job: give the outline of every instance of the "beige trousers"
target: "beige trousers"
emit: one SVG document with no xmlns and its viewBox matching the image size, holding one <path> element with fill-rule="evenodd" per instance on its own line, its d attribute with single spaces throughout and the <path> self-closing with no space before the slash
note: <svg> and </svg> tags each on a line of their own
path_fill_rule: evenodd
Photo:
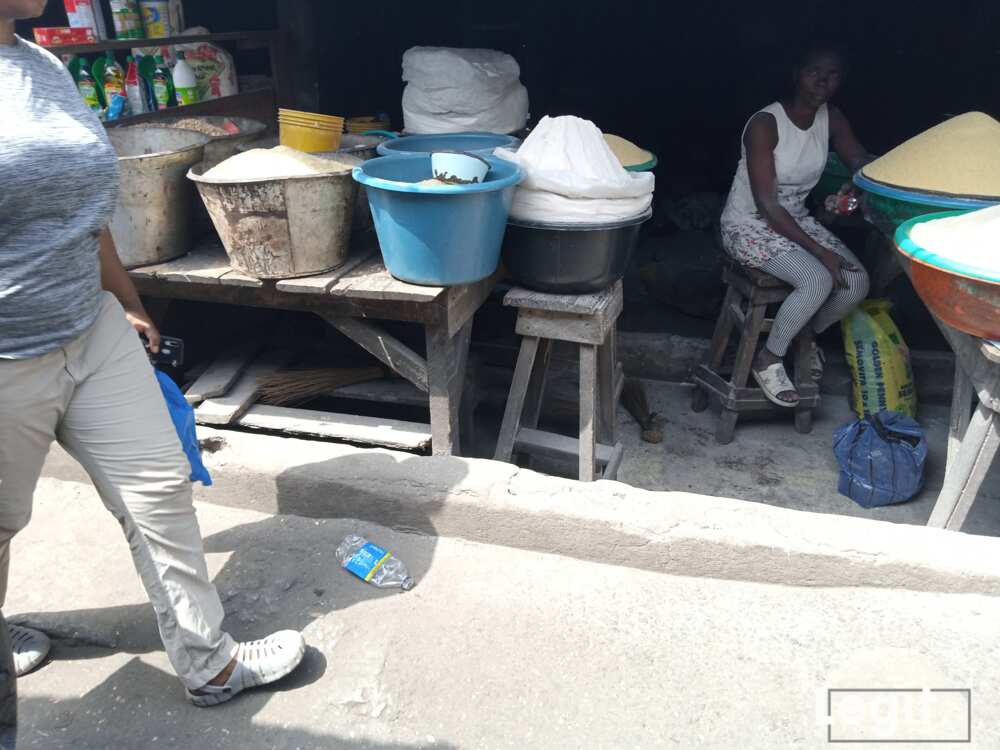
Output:
<svg viewBox="0 0 1000 750">
<path fill-rule="evenodd" d="M 200 688 L 222 671 L 236 651 L 235 641 L 220 629 L 224 612 L 216 590 L 209 579 L 200 531 L 192 503 L 190 468 L 141 342 L 114 297 L 105 293 L 99 318 L 90 330 L 60 350 L 28 360 L 0 360 L 0 607 L 6 594 L 10 541 L 30 520 L 33 493 L 51 443 L 56 440 L 87 470 L 105 505 L 123 527 L 138 572 L 152 602 L 165 648 L 176 673 L 188 688 Z"/>
</svg>

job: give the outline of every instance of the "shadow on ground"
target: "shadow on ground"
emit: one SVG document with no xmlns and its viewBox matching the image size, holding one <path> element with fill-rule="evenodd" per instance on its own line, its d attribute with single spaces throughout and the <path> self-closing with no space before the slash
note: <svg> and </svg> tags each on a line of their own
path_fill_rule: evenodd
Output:
<svg viewBox="0 0 1000 750">
<path fill-rule="evenodd" d="M 181 703 L 181 693 L 175 677 L 134 658 L 79 700 L 54 702 L 35 699 L 21 703 L 23 746 L 58 747 L 40 740 L 66 732 L 73 737 L 68 747 L 148 747 L 153 738 L 175 737 L 177 747 L 205 747 L 194 741 L 208 731 L 247 740 L 232 747 L 293 747 L 402 748 L 316 734 L 278 731 L 250 725 L 276 692 L 291 691 L 322 679 L 338 639 L 336 628 L 309 628 L 327 615 L 376 598 L 403 595 L 398 589 L 380 590 L 341 570 L 334 551 L 345 534 L 358 533 L 396 552 L 419 584 L 433 563 L 436 535 L 433 505 L 402 506 L 384 499 L 385 495 L 354 476 L 406 482 L 420 492 L 420 478 L 431 472 L 438 484 L 445 474 L 454 485 L 465 479 L 466 467 L 460 462 L 374 453 L 287 468 L 277 479 L 279 515 L 207 534 L 204 545 L 211 565 L 215 554 L 228 555 L 213 579 L 227 614 L 223 627 L 239 640 L 253 639 L 282 628 L 305 631 L 309 647 L 302 667 L 278 685 L 238 697 L 239 707 L 200 711 Z M 163 650 L 152 607 L 147 603 L 89 609 L 15 614 L 9 619 L 44 630 L 53 637 L 55 660 L 99 659 L 116 653 L 143 654 Z M 121 744 L 129 735 L 122 733 L 109 745 L 108 726 L 135 727 L 135 716 L 143 716 L 137 745 Z M 325 485 L 325 497 L 315 497 L 317 471 L 338 479 Z M 410 534 L 420 534 L 422 543 L 406 543 Z M 323 727 L 323 717 L 316 716 L 315 726 Z M 393 531 L 376 524 L 392 524 Z"/>
</svg>

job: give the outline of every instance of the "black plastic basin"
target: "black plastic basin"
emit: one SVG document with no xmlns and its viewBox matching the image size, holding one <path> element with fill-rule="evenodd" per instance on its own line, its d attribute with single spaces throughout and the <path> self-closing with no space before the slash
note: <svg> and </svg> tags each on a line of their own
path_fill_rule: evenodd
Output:
<svg viewBox="0 0 1000 750">
<path fill-rule="evenodd" d="M 543 292 L 563 294 L 582 294 L 600 291 L 622 278 L 625 273 L 638 240 L 641 225 L 652 216 L 652 211 L 648 211 L 640 216 L 614 223 L 595 225 L 537 223 L 509 219 L 502 249 L 503 262 L 510 276 L 521 286 Z"/>
</svg>

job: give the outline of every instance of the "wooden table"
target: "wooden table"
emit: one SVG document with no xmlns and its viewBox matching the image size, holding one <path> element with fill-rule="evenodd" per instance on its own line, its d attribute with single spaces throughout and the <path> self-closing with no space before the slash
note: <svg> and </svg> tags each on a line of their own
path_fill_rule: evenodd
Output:
<svg viewBox="0 0 1000 750">
<path fill-rule="evenodd" d="M 1000 448 L 1000 346 L 962 332 L 946 324 L 931 312 L 932 317 L 956 356 L 945 477 L 943 486 L 928 521 L 929 526 L 954 530 L 961 529 L 988 471 Z M 902 271 L 910 276 L 911 266 L 893 249 L 893 255 Z"/>
<path fill-rule="evenodd" d="M 259 281 L 231 269 L 222 247 L 215 238 L 200 245 L 185 257 L 166 263 L 135 269 L 129 272 L 141 295 L 163 298 L 311 312 L 318 315 L 428 396 L 432 453 L 439 455 L 457 454 L 461 451 L 459 414 L 466 375 L 472 320 L 496 283 L 496 276 L 473 284 L 446 288 L 411 285 L 394 279 L 384 267 L 372 231 L 355 241 L 350 260 L 335 272 L 298 279 Z M 374 320 L 412 322 L 425 328 L 426 358 L 385 332 Z"/>
<path fill-rule="evenodd" d="M 951 410 L 945 480 L 928 522 L 930 526 L 960 531 L 990 467 L 993 463 L 1000 447 L 1000 346 L 965 334 L 941 322 L 935 315 L 935 320 L 956 355 L 955 376 Z M 974 400 L 975 406 L 970 419 L 970 405 Z"/>
</svg>

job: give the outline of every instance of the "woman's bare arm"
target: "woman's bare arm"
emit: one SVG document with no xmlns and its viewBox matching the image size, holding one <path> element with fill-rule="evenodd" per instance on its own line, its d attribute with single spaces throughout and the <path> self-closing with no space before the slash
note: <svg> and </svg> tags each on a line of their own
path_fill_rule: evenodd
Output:
<svg viewBox="0 0 1000 750">
<path fill-rule="evenodd" d="M 153 352 L 159 352 L 160 333 L 146 311 L 135 287 L 119 259 L 114 242 L 109 230 L 106 228 L 101 232 L 99 253 L 102 288 L 115 296 L 124 308 L 128 321 L 138 332 L 146 337 Z"/>
</svg>

